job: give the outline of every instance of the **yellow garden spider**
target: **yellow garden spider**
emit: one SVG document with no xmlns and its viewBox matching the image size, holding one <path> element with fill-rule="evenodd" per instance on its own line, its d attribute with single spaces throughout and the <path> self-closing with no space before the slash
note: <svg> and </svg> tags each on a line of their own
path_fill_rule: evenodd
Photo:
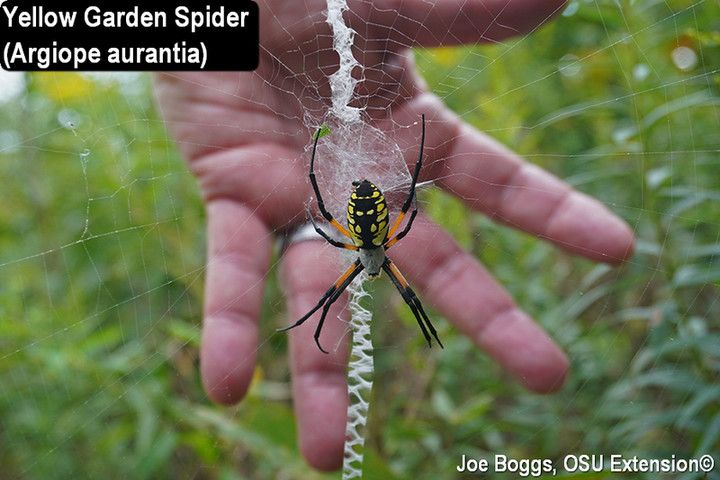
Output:
<svg viewBox="0 0 720 480">
<path fill-rule="evenodd" d="M 327 353 L 319 343 L 320 332 L 330 307 L 360 272 L 366 270 L 371 277 L 378 277 L 381 268 L 386 272 L 414 315 L 429 346 L 432 346 L 428 329 L 442 349 L 443 348 L 436 331 L 425 312 L 421 303 L 402 274 L 392 261 L 385 256 L 385 251 L 407 235 L 417 214 L 417 205 L 414 201 L 416 184 L 421 169 L 425 135 L 425 117 L 423 113 L 422 118 L 422 134 L 418 159 L 416 163 L 408 196 L 404 203 L 396 220 L 388 231 L 389 213 L 385 199 L 379 188 L 366 179 L 352 182 L 354 189 L 348 202 L 347 211 L 348 229 L 344 228 L 326 209 L 319 189 L 314 171 L 314 163 L 318 141 L 321 135 L 319 130 L 315 136 L 310 166 L 309 177 L 317 199 L 319 210 L 328 222 L 344 236 L 354 243 L 348 244 L 332 239 L 310 218 L 317 233 L 333 246 L 359 252 L 359 257 L 338 279 L 325 293 L 314 308 L 292 325 L 280 330 L 285 331 L 301 325 L 314 313 L 323 306 L 322 314 L 314 335 L 315 342 L 322 352 Z M 394 236 L 401 224 L 412 204 L 413 209 L 404 229 Z"/>
</svg>

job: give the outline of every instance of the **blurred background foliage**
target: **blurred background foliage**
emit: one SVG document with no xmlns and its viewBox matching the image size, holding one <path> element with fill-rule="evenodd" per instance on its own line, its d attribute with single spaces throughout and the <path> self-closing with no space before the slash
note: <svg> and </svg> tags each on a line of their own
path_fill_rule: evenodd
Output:
<svg viewBox="0 0 720 480">
<path fill-rule="evenodd" d="M 720 452 L 720 127 L 720 8 L 716 1 L 571 1 L 562 17 L 527 38 L 496 45 L 417 51 L 417 63 L 433 90 L 465 119 L 607 205 L 631 224 L 638 236 L 637 254 L 626 266 L 615 270 L 561 253 L 538 240 L 493 224 L 438 191 L 426 191 L 421 198 L 424 207 L 498 276 L 525 310 L 535 317 L 569 353 L 573 372 L 557 395 L 539 396 L 527 393 L 442 320 L 436 321 L 448 348 L 428 353 L 407 309 L 386 282 L 373 284 L 377 367 L 369 427 L 366 478 L 452 478 L 461 454 L 486 459 L 499 452 L 515 457 L 560 459 L 567 453 L 618 453 L 648 457 L 687 457 Z M 297 453 L 284 336 L 272 332 L 287 321 L 273 271 L 266 296 L 256 379 L 247 400 L 232 409 L 210 405 L 199 384 L 197 356 L 203 285 L 204 215 L 198 192 L 153 106 L 149 77 L 132 75 L 29 74 L 22 94 L 5 100 L 0 111 L 0 461 L 0 478 L 41 479 L 82 478 L 339 478 L 311 472 Z M 697 475 L 639 475 L 621 478 L 701 478 Z M 607 473 L 565 478 L 615 478 Z M 720 465 L 707 478 L 720 478 Z"/>
</svg>

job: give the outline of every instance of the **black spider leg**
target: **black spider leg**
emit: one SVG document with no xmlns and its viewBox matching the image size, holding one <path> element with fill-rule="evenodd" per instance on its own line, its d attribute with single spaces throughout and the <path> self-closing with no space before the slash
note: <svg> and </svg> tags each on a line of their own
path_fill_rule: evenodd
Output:
<svg viewBox="0 0 720 480">
<path fill-rule="evenodd" d="M 316 232 L 331 245 L 338 248 L 355 251 L 359 251 L 359 247 L 351 244 L 347 244 L 336 240 L 331 237 L 321 229 L 319 225 L 315 221 L 310 212 L 308 210 L 308 215 L 313 226 Z"/>
<path fill-rule="evenodd" d="M 405 227 L 401 232 L 391 239 L 386 242 L 384 246 L 385 250 L 389 249 L 391 247 L 409 233 L 412 226 L 414 220 L 417 215 L 418 211 L 416 206 L 415 206 Z"/>
<path fill-rule="evenodd" d="M 320 351 L 327 354 L 330 353 L 323 349 L 319 342 L 319 338 L 323 324 L 331 306 L 340 296 L 360 272 L 365 269 L 358 259 L 355 264 L 355 268 L 351 271 L 347 277 L 334 291 L 323 307 L 322 314 L 314 335 L 315 341 Z"/>
<path fill-rule="evenodd" d="M 322 315 L 314 336 L 317 345 L 322 352 L 327 353 L 319 343 L 319 336 L 326 316 L 330 307 L 353 280 L 364 268 L 358 259 L 351 265 L 325 293 L 316 305 L 305 315 L 292 325 L 277 330 L 280 332 L 284 332 L 301 325 L 313 314 L 319 309 L 323 307 Z"/>
<path fill-rule="evenodd" d="M 416 194 L 416 185 L 422 166 L 422 162 L 424 149 L 425 133 L 425 115 L 422 113 L 422 129 L 419 153 L 413 174 L 409 193 L 401 209 L 395 224 L 391 229 L 388 236 L 391 237 L 399 226 L 402 220 L 412 205 L 413 210 L 404 230 L 396 236 L 388 240 L 386 248 L 388 248 L 405 236 L 409 232 L 416 215 L 417 215 L 417 202 L 414 202 Z"/>
<path fill-rule="evenodd" d="M 389 277 L 414 315 L 429 346 L 432 347 L 431 340 L 428 329 L 442 349 L 444 347 L 437 334 L 437 332 L 427 316 L 421 303 L 401 273 L 393 263 L 387 257 L 383 265 L 383 269 Z"/>
<path fill-rule="evenodd" d="M 408 198 L 406 200 L 401 209 L 401 212 L 406 213 L 409 209 L 415 195 L 416 184 L 422 167 L 422 161 L 424 148 L 425 134 L 425 115 L 423 114 L 421 115 L 422 121 L 422 127 L 421 140 L 418 159 L 416 163 Z"/>
<path fill-rule="evenodd" d="M 309 178 L 317 200 L 319 210 L 326 220 L 335 228 L 346 237 L 352 239 L 352 237 L 348 231 L 340 224 L 326 208 L 319 189 L 314 169 L 314 163 L 316 155 L 317 146 L 320 136 L 320 128 L 316 133 L 311 156 Z M 327 237 L 318 231 L 323 237 L 327 239 Z M 334 244 L 330 240 L 330 244 Z"/>
<path fill-rule="evenodd" d="M 414 303 L 405 290 L 394 276 L 386 266 L 384 263 L 383 268 L 385 270 L 392 282 L 400 293 L 403 299 L 409 307 L 414 315 L 419 326 L 429 346 L 431 347 L 431 339 L 429 335 L 426 327 L 420 316 Z"/>
</svg>

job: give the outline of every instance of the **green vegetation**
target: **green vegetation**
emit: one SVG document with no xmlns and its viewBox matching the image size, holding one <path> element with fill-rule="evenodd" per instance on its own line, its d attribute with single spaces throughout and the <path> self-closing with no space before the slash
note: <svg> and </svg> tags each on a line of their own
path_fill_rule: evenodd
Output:
<svg viewBox="0 0 720 480">
<path fill-rule="evenodd" d="M 447 349 L 429 354 L 408 310 L 386 281 L 374 287 L 376 358 L 375 388 L 369 427 L 366 478 L 450 478 L 462 454 L 485 459 L 497 452 L 520 458 L 560 458 L 569 453 L 619 453 L 649 457 L 688 457 L 720 450 L 720 9 L 717 2 L 640 2 L 573 2 L 564 16 L 528 38 L 499 45 L 417 51 L 418 65 L 433 89 L 463 118 L 605 203 L 633 227 L 639 238 L 636 256 L 623 268 L 612 269 L 561 253 L 546 244 L 472 214 L 445 194 L 430 190 L 421 197 L 428 212 L 445 212 L 437 218 L 505 284 L 523 308 L 536 318 L 568 352 L 574 369 L 565 387 L 553 397 L 528 394 L 443 320 L 435 320 Z M 288 323 L 273 271 L 265 302 L 256 381 L 247 400 L 233 409 L 210 405 L 200 386 L 197 364 L 204 270 L 204 214 L 197 190 L 152 104 L 148 77 L 111 82 L 70 74 L 29 74 L 26 93 L 0 109 L 0 445 L 0 478 L 41 479 L 88 478 L 339 478 L 311 472 L 297 452 L 284 335 L 273 335 L 275 327 Z M 621 478 L 664 478 L 652 473 Z M 609 474 L 566 478 L 616 478 Z M 720 464 L 707 478 L 720 478 Z"/>
</svg>

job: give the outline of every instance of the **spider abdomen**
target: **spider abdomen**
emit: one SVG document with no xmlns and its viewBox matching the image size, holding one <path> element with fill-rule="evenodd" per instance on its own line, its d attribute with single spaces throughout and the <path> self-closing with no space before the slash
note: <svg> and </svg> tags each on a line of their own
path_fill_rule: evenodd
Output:
<svg viewBox="0 0 720 480">
<path fill-rule="evenodd" d="M 359 182 L 354 182 L 355 188 L 351 195 L 348 203 L 347 218 L 349 231 L 356 246 L 365 249 L 373 249 L 382 247 L 387 238 L 389 219 L 387 205 L 383 194 L 374 184 L 367 180 Z"/>
</svg>

